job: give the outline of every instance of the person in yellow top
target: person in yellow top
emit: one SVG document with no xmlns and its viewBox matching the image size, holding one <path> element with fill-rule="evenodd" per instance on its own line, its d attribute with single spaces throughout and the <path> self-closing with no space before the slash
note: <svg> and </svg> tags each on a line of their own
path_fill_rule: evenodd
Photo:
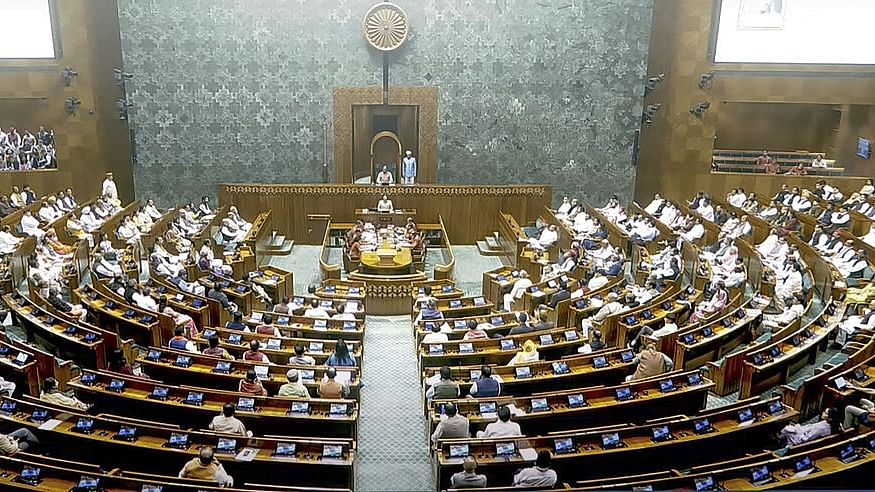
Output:
<svg viewBox="0 0 875 492">
<path fill-rule="evenodd" d="M 222 464 L 215 458 L 213 448 L 206 446 L 200 449 L 199 456 L 194 458 L 186 463 L 178 475 L 179 478 L 186 478 L 211 481 L 217 482 L 222 487 L 233 487 L 233 479 L 225 470 Z"/>
<path fill-rule="evenodd" d="M 539 354 L 535 342 L 531 340 L 527 340 L 523 345 L 522 349 L 515 355 L 507 365 L 510 366 L 521 365 L 536 362 L 539 360 Z"/>
</svg>

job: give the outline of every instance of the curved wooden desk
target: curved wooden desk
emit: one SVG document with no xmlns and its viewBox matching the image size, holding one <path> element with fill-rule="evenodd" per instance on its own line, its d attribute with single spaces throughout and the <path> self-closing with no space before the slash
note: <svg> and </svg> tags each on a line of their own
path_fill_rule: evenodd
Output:
<svg viewBox="0 0 875 492">
<path fill-rule="evenodd" d="M 412 273 L 413 258 L 410 248 L 403 247 L 396 251 L 394 248 L 380 248 L 375 251 L 366 251 L 361 253 L 360 260 L 360 265 L 361 273 L 377 275 L 403 275 Z"/>
<path fill-rule="evenodd" d="M 396 275 L 369 275 L 357 270 L 350 274 L 349 279 L 366 282 L 366 289 L 367 299 L 365 309 L 368 314 L 383 315 L 393 315 L 410 314 L 412 306 L 412 283 L 426 280 L 426 276 L 421 270 L 410 274 Z"/>
</svg>

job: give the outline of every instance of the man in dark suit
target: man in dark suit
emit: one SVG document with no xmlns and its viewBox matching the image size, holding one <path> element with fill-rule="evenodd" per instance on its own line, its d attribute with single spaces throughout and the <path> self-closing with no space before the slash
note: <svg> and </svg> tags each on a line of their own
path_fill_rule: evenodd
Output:
<svg viewBox="0 0 875 492">
<path fill-rule="evenodd" d="M 533 327 L 535 331 L 539 331 L 550 330 L 555 328 L 555 324 L 552 322 L 546 319 L 546 312 L 542 310 L 539 310 L 534 313 L 535 320 L 533 323 Z"/>
<path fill-rule="evenodd" d="M 560 301 L 570 298 L 571 294 L 568 288 L 567 282 L 561 280 L 559 284 L 560 290 L 552 294 L 547 304 L 552 308 L 556 308 L 556 307 Z"/>
<path fill-rule="evenodd" d="M 508 336 L 518 335 L 523 334 L 530 333 L 534 331 L 534 329 L 529 322 L 529 318 L 526 312 L 521 312 L 516 315 L 518 325 L 514 327 L 509 331 Z"/>
</svg>

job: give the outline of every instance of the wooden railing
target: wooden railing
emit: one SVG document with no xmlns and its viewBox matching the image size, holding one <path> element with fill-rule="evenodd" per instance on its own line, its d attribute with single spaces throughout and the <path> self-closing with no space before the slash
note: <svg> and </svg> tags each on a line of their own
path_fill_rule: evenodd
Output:
<svg viewBox="0 0 875 492">
<path fill-rule="evenodd" d="M 436 280 L 450 280 L 454 279 L 455 257 L 452 248 L 442 216 L 439 215 L 439 221 L 443 240 L 444 258 L 444 264 L 436 264 L 435 266 L 433 275 Z"/>
<path fill-rule="evenodd" d="M 319 259 L 320 272 L 322 280 L 329 279 L 341 279 L 341 270 L 342 264 L 332 264 L 328 263 L 330 251 L 330 242 L 331 220 L 328 219 L 322 243 L 322 247 Z"/>
</svg>

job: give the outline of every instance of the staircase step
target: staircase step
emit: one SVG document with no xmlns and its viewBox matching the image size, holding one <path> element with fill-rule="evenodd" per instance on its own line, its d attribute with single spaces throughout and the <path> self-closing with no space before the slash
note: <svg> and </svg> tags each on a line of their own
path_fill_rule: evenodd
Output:
<svg viewBox="0 0 875 492">
<path fill-rule="evenodd" d="M 484 241 L 477 241 L 478 250 L 481 256 L 504 256 L 504 250 L 497 250 L 490 248 L 488 244 Z"/>
<path fill-rule="evenodd" d="M 267 255 L 273 255 L 282 256 L 290 254 L 294 245 L 294 240 L 286 240 L 283 236 L 283 240 L 280 244 L 274 245 L 275 244 L 266 245 L 266 247 L 258 249 L 257 252 L 258 254 Z"/>
</svg>

